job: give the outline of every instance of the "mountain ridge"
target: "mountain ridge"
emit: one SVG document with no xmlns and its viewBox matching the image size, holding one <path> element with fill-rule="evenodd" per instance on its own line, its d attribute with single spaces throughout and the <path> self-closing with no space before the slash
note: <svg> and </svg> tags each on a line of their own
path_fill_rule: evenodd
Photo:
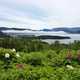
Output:
<svg viewBox="0 0 80 80">
<path fill-rule="evenodd" d="M 40 30 L 36 30 L 23 28 L 12 28 L 4 27 L 0 27 L 0 31 L 13 30 L 17 30 L 22 31 L 26 30 L 31 31 L 42 31 L 46 32 L 53 31 L 58 32 L 59 31 L 63 31 L 67 33 L 80 34 L 80 27 L 73 27 L 75 28 L 71 27 L 73 28 L 65 27 L 61 27 L 49 29 L 45 28 Z"/>
<path fill-rule="evenodd" d="M 58 28 L 46 29 L 40 30 L 43 31 L 63 31 L 67 33 L 69 33 L 80 34 L 80 27 L 69 28 L 65 27 L 62 27 Z"/>
</svg>

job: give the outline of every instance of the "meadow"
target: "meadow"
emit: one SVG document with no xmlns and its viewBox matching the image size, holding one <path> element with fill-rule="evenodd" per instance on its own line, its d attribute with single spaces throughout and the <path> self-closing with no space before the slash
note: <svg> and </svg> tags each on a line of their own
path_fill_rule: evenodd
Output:
<svg viewBox="0 0 80 80">
<path fill-rule="evenodd" d="M 42 40 L 37 39 L 33 39 L 19 38 L 2 38 L 4 39 L 0 39 L 0 80 L 80 80 L 80 41 L 74 41 L 74 43 L 64 44 L 62 44 L 57 41 L 55 43 L 51 44 L 46 43 L 41 41 Z"/>
</svg>

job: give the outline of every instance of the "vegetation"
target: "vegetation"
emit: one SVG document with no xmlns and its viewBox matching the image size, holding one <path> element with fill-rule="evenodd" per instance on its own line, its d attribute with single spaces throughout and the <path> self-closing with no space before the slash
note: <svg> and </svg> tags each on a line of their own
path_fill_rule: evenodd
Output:
<svg viewBox="0 0 80 80">
<path fill-rule="evenodd" d="M 54 43 L 50 45 L 50 44 L 44 42 L 40 42 L 42 41 L 38 39 L 33 39 L 17 38 L 19 39 L 13 38 L 4 38 L 0 39 L 0 70 L 0 80 L 79 80 L 80 78 L 80 51 L 79 49 L 80 45 L 80 41 L 75 41 L 74 43 L 66 44 L 61 44 L 57 41 Z"/>
</svg>

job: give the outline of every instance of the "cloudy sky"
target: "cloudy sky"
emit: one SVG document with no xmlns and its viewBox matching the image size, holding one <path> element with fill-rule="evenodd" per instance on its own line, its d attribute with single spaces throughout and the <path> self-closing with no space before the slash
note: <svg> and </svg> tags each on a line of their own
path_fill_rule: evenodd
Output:
<svg viewBox="0 0 80 80">
<path fill-rule="evenodd" d="M 0 0 L 0 27 L 10 27 L 25 28 L 38 29 L 47 28 L 62 27 L 80 27 L 80 0 Z"/>
</svg>

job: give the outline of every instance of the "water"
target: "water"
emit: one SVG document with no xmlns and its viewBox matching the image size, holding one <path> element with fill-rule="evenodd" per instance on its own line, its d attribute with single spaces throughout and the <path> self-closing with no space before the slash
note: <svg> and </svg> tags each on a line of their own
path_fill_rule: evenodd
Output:
<svg viewBox="0 0 80 80">
<path fill-rule="evenodd" d="M 41 41 L 48 42 L 50 44 L 54 43 L 55 41 L 59 41 L 61 43 L 66 43 L 66 44 L 74 42 L 76 40 L 80 41 L 80 34 L 68 34 L 64 36 L 68 36 L 72 39 L 46 39 Z"/>
<path fill-rule="evenodd" d="M 75 41 L 73 40 L 80 40 L 80 34 L 69 34 L 63 31 L 54 32 L 53 30 L 53 32 L 47 31 L 49 32 L 41 31 L 30 31 L 26 30 L 22 31 L 14 30 L 5 30 L 7 31 L 2 31 L 7 34 L 18 35 L 36 35 L 34 36 L 46 35 L 59 36 L 67 36 L 71 38 L 72 39 L 49 39 L 41 40 L 47 42 L 50 44 L 55 42 L 56 41 L 60 41 L 62 43 L 71 43 Z"/>
</svg>

